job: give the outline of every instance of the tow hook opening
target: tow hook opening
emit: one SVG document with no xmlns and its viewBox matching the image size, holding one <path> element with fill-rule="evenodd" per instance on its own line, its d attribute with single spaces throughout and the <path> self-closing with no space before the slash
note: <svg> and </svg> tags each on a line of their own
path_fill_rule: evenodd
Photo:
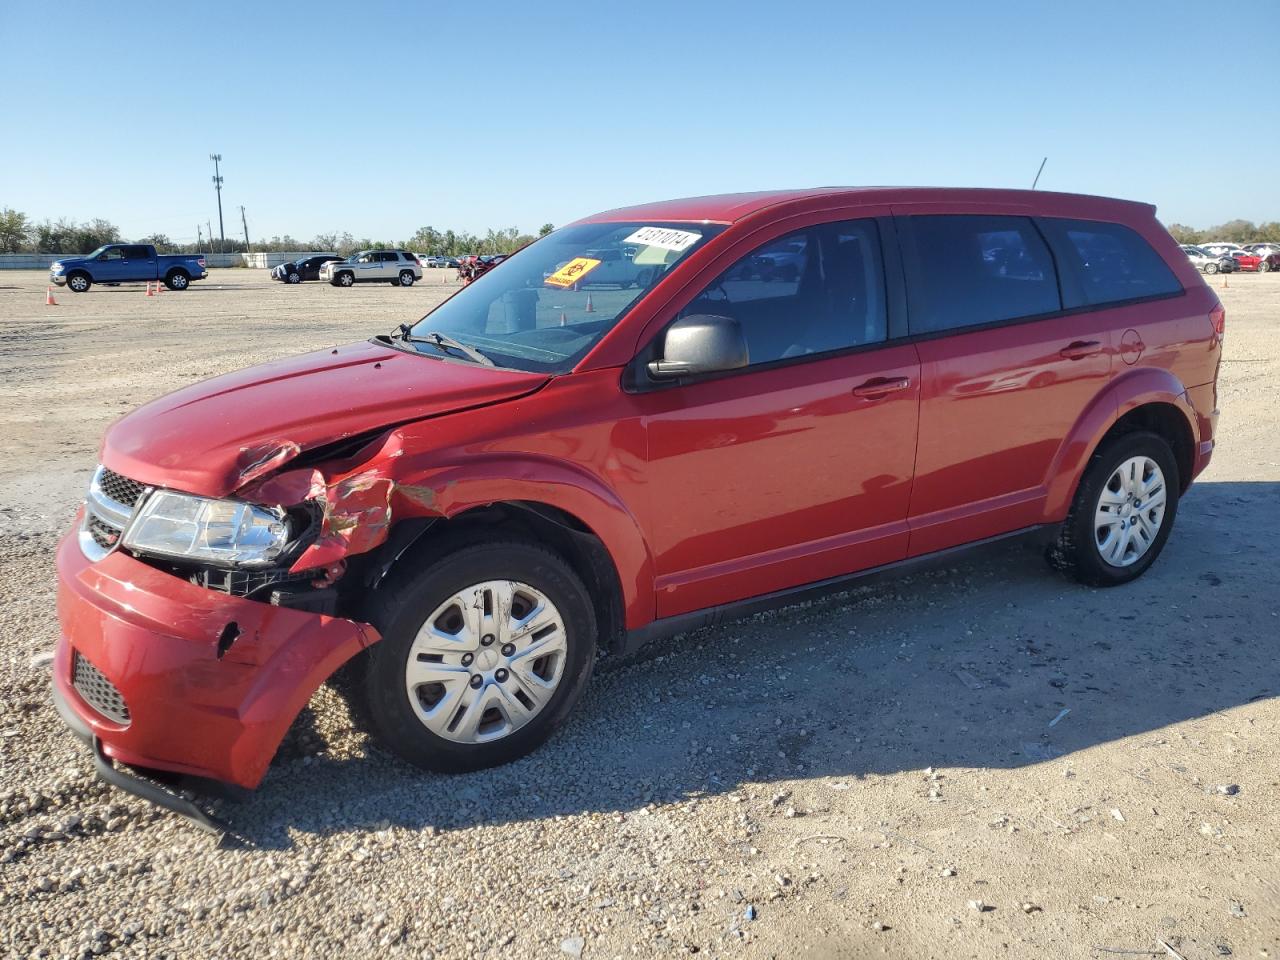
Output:
<svg viewBox="0 0 1280 960">
<path fill-rule="evenodd" d="M 220 661 L 228 651 L 241 634 L 240 629 L 235 621 L 231 621 L 226 624 L 220 633 L 218 640 L 216 655 Z"/>
</svg>

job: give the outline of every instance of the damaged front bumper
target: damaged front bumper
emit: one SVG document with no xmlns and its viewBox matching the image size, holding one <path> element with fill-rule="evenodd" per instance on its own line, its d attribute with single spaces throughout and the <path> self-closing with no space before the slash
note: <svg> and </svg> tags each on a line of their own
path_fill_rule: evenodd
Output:
<svg viewBox="0 0 1280 960">
<path fill-rule="evenodd" d="M 63 539 L 57 555 L 59 638 L 54 664 L 55 697 L 65 718 L 75 717 L 98 753 L 98 772 L 111 782 L 123 785 L 103 771 L 112 761 L 225 782 L 248 788 L 257 787 L 287 729 L 314 692 L 342 663 L 380 639 L 375 629 L 359 622 L 257 602 L 208 590 L 116 551 L 91 564 L 72 535 Z"/>
</svg>

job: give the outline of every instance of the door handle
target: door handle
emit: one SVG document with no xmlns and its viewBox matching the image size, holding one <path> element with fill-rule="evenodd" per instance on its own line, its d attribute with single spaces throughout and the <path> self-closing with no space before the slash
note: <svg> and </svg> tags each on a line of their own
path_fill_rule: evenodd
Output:
<svg viewBox="0 0 1280 960">
<path fill-rule="evenodd" d="M 1063 348 L 1059 352 L 1060 356 L 1066 359 L 1077 360 L 1101 354 L 1101 342 L 1094 340 L 1089 341 L 1075 341 Z"/>
<path fill-rule="evenodd" d="M 911 380 L 905 376 L 895 378 L 874 378 L 852 389 L 853 396 L 862 398 L 877 399 L 891 393 L 909 389 L 911 385 Z"/>
</svg>

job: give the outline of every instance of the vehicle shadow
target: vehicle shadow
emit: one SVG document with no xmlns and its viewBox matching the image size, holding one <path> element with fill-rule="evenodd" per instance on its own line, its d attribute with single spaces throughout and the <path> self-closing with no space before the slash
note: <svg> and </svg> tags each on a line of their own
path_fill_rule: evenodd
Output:
<svg viewBox="0 0 1280 960">
<path fill-rule="evenodd" d="M 1121 588 L 1096 591 L 1065 581 L 1025 547 L 777 611 L 662 641 L 640 662 L 598 676 L 568 727 L 536 754 L 502 768 L 451 777 L 419 772 L 346 728 L 337 696 L 325 692 L 291 732 L 265 783 L 247 802 L 223 808 L 244 845 L 287 848 L 296 836 L 392 826 L 446 830 L 594 811 L 617 812 L 778 779 L 853 778 L 933 767 L 1018 768 L 1280 694 L 1280 660 L 1276 656 L 1275 571 L 1280 563 L 1280 483 L 1199 483 L 1182 503 L 1175 531 L 1161 559 L 1141 580 Z M 315 744 L 332 740 L 336 733 L 344 748 L 312 755 Z"/>
</svg>

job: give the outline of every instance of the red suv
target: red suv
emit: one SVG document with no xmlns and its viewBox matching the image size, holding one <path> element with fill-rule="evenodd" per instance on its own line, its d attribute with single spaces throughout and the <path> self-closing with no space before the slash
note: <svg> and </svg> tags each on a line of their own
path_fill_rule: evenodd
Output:
<svg viewBox="0 0 1280 960">
<path fill-rule="evenodd" d="M 1213 453 L 1224 309 L 1147 205 L 1085 196 L 1020 191 L 874 188 L 762 193 L 661 202 L 592 216 L 540 239 L 398 332 L 229 374 L 153 401 L 109 428 L 85 506 L 61 546 L 56 696 L 65 719 L 95 745 L 99 772 L 130 789 L 143 789 L 112 761 L 256 786 L 291 721 L 321 683 L 346 664 L 377 736 L 406 760 L 435 770 L 462 771 L 513 760 L 540 745 L 572 712 L 599 656 L 624 657 L 648 639 L 845 585 L 853 578 L 934 558 L 958 547 L 1028 533 L 1046 537 L 1052 563 L 1087 585 L 1118 586 L 1143 574 L 1166 544 L 1180 497 Z M 646 269 L 641 286 L 591 284 L 606 251 Z"/>
</svg>

